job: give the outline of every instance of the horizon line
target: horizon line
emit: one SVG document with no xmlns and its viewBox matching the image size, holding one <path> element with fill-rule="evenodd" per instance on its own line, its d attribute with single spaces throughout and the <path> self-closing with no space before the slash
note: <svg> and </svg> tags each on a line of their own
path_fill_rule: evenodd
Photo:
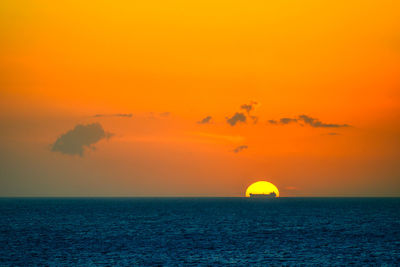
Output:
<svg viewBox="0 0 400 267">
<path fill-rule="evenodd" d="M 4 195 L 6 196 L 0 196 L 0 199 L 9 198 L 250 198 L 245 196 L 222 196 L 200 195 L 8 195 L 10 196 Z M 282 196 L 277 197 L 279 198 L 400 198 L 400 194 L 392 194 L 382 195 L 377 195 L 304 195 Z"/>
</svg>

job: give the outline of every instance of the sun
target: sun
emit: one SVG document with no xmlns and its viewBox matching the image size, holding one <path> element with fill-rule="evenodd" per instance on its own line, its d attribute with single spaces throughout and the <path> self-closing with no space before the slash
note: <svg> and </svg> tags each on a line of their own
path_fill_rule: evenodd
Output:
<svg viewBox="0 0 400 267">
<path fill-rule="evenodd" d="M 269 194 L 275 191 L 276 197 L 279 197 L 279 191 L 277 187 L 273 184 L 269 182 L 265 181 L 258 181 L 254 183 L 253 183 L 247 188 L 245 197 L 250 197 L 250 193 L 253 194 Z"/>
</svg>

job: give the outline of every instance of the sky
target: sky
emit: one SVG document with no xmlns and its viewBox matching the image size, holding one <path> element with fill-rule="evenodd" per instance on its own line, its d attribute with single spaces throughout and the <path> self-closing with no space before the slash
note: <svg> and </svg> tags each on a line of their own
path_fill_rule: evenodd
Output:
<svg viewBox="0 0 400 267">
<path fill-rule="evenodd" d="M 400 1 L 386 0 L 375 1 L 357 0 L 322 1 L 316 0 L 227 1 L 223 0 L 166 1 L 150 0 L 146 1 L 110 0 L 95 1 L 3 0 L 0 4 L 0 196 L 244 196 L 247 186 L 259 180 L 269 181 L 278 187 L 281 196 L 400 196 Z"/>
</svg>

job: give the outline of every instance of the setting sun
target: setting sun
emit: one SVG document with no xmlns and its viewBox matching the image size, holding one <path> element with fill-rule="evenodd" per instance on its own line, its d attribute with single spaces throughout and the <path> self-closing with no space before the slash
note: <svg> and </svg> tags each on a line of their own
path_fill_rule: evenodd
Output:
<svg viewBox="0 0 400 267">
<path fill-rule="evenodd" d="M 269 194 L 274 192 L 276 195 L 276 197 L 279 197 L 279 191 L 277 187 L 273 184 L 269 182 L 263 181 L 259 181 L 252 184 L 247 188 L 246 193 L 246 197 L 250 197 L 250 194 Z"/>
</svg>

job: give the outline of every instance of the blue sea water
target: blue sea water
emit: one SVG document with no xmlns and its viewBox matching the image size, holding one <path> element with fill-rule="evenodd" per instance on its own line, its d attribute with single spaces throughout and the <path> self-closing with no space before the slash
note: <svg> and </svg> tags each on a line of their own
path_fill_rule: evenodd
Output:
<svg viewBox="0 0 400 267">
<path fill-rule="evenodd" d="M 400 265 L 400 198 L 283 198 L 268 200 L 260 200 L 239 198 L 4 198 L 0 200 L 0 266 L 96 266 L 100 265 L 117 266 L 209 266 L 228 265 L 232 266 L 333 265 Z"/>
</svg>

